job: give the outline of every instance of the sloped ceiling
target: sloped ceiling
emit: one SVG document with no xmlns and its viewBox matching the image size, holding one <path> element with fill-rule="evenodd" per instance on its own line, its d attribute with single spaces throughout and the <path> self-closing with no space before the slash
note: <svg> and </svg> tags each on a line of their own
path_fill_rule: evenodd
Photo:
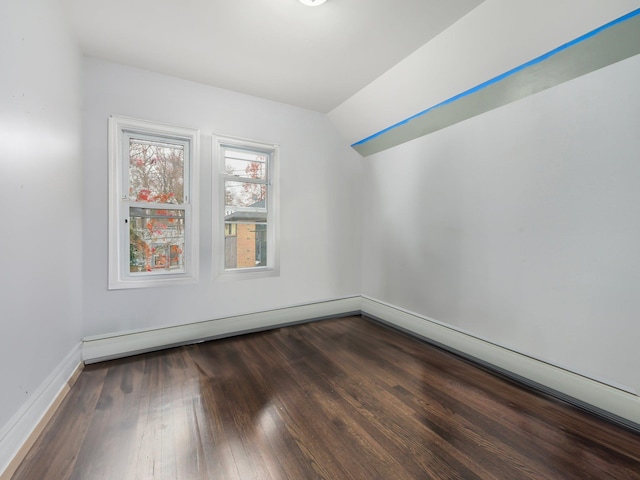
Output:
<svg viewBox="0 0 640 480">
<path fill-rule="evenodd" d="M 62 0 L 72 27 L 86 55 L 323 112 L 330 111 L 476 7 L 483 0 L 329 0 L 322 6 L 307 7 L 294 0 L 111 0 L 107 2 L 95 0 Z"/>
</svg>

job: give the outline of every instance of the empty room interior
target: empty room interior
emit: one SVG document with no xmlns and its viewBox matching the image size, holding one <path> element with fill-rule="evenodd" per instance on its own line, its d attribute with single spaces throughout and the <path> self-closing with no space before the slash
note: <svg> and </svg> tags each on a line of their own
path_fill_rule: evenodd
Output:
<svg viewBox="0 0 640 480">
<path fill-rule="evenodd" d="M 3 204 L 0 347 L 0 479 L 185 478 L 368 478 L 640 478 L 640 0 L 233 0 L 32 0 L 0 1 L 0 191 Z"/>
</svg>

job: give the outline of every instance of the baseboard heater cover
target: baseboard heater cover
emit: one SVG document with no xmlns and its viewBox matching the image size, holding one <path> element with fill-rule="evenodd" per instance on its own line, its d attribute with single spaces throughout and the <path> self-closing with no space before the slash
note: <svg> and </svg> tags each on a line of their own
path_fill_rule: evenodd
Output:
<svg viewBox="0 0 640 480">
<path fill-rule="evenodd" d="M 589 378 L 491 343 L 425 317 L 365 296 L 353 296 L 344 298 L 288 307 L 255 313 L 160 329 L 131 332 L 108 336 L 88 338 L 83 341 L 83 360 L 88 364 L 167 348 L 260 331 L 331 318 L 362 315 L 457 355 L 479 366 L 534 390 L 554 397 L 640 434 L 640 397 Z"/>
<path fill-rule="evenodd" d="M 331 318 L 355 315 L 360 315 L 360 295 L 287 307 L 253 313 L 232 316 L 201 322 L 155 329 L 119 333 L 119 334 L 85 338 L 83 342 L 83 360 L 87 364 L 119 358 L 147 352 L 191 344 L 232 336 L 279 328 L 301 323 Z"/>
<path fill-rule="evenodd" d="M 578 374 L 527 356 L 472 336 L 424 317 L 364 296 L 362 302 L 362 315 L 391 328 L 405 333 L 458 356 L 473 363 L 479 367 L 504 377 L 521 385 L 558 399 L 636 433 L 640 433 L 640 397 Z M 517 368 L 509 368 L 513 365 L 526 363 L 531 376 L 518 373 Z M 472 349 L 459 348 L 465 345 L 473 345 Z M 535 380 L 536 375 L 549 382 Z M 424 331 L 430 329 L 434 331 L 434 336 Z"/>
</svg>

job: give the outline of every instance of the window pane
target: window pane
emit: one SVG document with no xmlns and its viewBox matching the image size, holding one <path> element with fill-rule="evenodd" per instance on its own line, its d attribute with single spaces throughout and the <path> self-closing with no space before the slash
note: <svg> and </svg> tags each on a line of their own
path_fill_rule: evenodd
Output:
<svg viewBox="0 0 640 480">
<path fill-rule="evenodd" d="M 131 138 L 129 144 L 129 193 L 131 201 L 142 202 L 148 202 L 182 204 L 184 200 L 184 146 L 180 144 L 174 144 L 154 142 Z"/>
<path fill-rule="evenodd" d="M 266 165 L 267 157 L 261 153 L 255 153 L 248 151 L 239 151 L 226 149 L 225 152 L 225 174 L 248 178 L 260 179 L 265 180 L 267 177 L 267 170 Z"/>
<path fill-rule="evenodd" d="M 267 265 L 267 223 L 250 223 L 228 222 L 225 225 L 225 269 L 248 268 Z"/>
<path fill-rule="evenodd" d="M 184 270 L 185 216 L 185 210 L 134 208 L 130 208 L 129 227 L 130 251 L 130 272 L 168 271 L 177 273 Z"/>
<path fill-rule="evenodd" d="M 245 207 L 262 208 L 266 208 L 266 201 L 267 185 L 244 182 L 229 181 L 225 181 L 225 206 Z"/>
</svg>

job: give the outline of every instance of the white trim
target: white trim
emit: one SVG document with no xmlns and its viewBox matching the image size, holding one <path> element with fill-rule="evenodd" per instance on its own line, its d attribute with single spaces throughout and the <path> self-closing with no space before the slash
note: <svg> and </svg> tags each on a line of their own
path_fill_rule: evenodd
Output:
<svg viewBox="0 0 640 480">
<path fill-rule="evenodd" d="M 640 430 L 640 397 L 631 393 L 492 343 L 408 310 L 364 296 L 353 296 L 344 298 L 281 308 L 273 310 L 220 318 L 203 322 L 152 330 L 124 332 L 118 334 L 85 338 L 83 344 L 83 359 L 89 363 L 175 346 L 182 345 L 255 331 L 264 330 L 312 320 L 360 313 L 438 345 L 530 385 L 561 397 L 591 411 Z"/>
<path fill-rule="evenodd" d="M 199 129 L 175 126 L 120 116 L 114 115 L 109 117 L 108 128 L 109 188 L 109 214 L 108 289 L 121 289 L 179 285 L 196 283 L 198 279 L 199 265 L 199 177 L 200 151 L 199 147 L 200 135 Z M 122 245 L 124 237 L 128 238 L 128 233 L 122 229 L 122 218 L 128 218 L 128 211 L 123 213 L 123 200 L 129 204 L 128 193 L 123 191 L 123 179 L 125 174 L 122 161 L 123 149 L 123 138 L 127 131 L 149 136 L 176 139 L 189 145 L 188 156 L 185 160 L 185 177 L 189 179 L 189 184 L 186 190 L 188 197 L 182 207 L 188 218 L 185 230 L 185 240 L 186 250 L 185 271 L 179 273 L 133 277 L 128 275 L 125 266 L 128 262 L 120 256 L 125 256 Z"/>
<path fill-rule="evenodd" d="M 353 296 L 343 298 L 280 308 L 273 310 L 220 318 L 204 322 L 152 330 L 139 331 L 87 338 L 71 350 L 68 354 L 0 431 L 0 473 L 0 479 L 10 477 L 9 467 L 15 467 L 17 456 L 25 447 L 38 428 L 42 427 L 46 418 L 54 412 L 69 388 L 68 383 L 82 363 L 82 357 L 88 363 L 179 345 L 255 331 L 270 329 L 307 321 L 361 313 L 448 349 L 535 386 L 561 394 L 600 414 L 611 414 L 613 419 L 625 421 L 633 428 L 640 428 L 640 397 L 635 395 L 480 339 L 439 322 L 399 307 L 364 296 Z"/>
<path fill-rule="evenodd" d="M 279 327 L 311 320 L 361 313 L 448 349 L 535 386 L 561 394 L 600 414 L 609 414 L 626 421 L 634 428 L 640 427 L 640 397 L 630 393 L 483 340 L 408 310 L 364 296 L 352 296 L 343 298 L 280 308 L 272 310 L 215 319 L 203 322 L 152 330 L 124 332 L 118 334 L 85 338 L 82 344 L 82 356 L 87 363 L 211 339 Z M 77 346 L 60 364 L 0 432 L 0 467 L 5 468 L 43 415 L 80 362 L 80 346 Z"/>
<path fill-rule="evenodd" d="M 46 416 L 52 414 L 64 395 L 68 390 L 68 383 L 81 364 L 81 344 L 77 344 L 53 370 L 15 414 L 0 431 L 0 472 L 4 472 L 0 477 L 4 478 L 4 474 L 9 474 L 8 467 L 13 464 L 16 457 Z"/>
<path fill-rule="evenodd" d="M 91 363 L 169 347 L 200 342 L 206 340 L 273 328 L 318 319 L 353 314 L 360 315 L 360 295 L 345 298 L 287 307 L 261 312 L 244 314 L 201 322 L 158 329 L 127 332 L 106 336 L 86 337 L 83 342 L 83 358 L 86 363 Z"/>
<path fill-rule="evenodd" d="M 361 302 L 363 314 L 459 353 L 464 356 L 538 387 L 542 387 L 561 394 L 568 400 L 577 400 L 581 405 L 604 414 L 608 413 L 633 423 L 632 427 L 636 428 L 640 427 L 640 397 L 631 393 L 616 388 L 480 339 L 423 316 L 371 298 L 363 296 Z"/>
</svg>

